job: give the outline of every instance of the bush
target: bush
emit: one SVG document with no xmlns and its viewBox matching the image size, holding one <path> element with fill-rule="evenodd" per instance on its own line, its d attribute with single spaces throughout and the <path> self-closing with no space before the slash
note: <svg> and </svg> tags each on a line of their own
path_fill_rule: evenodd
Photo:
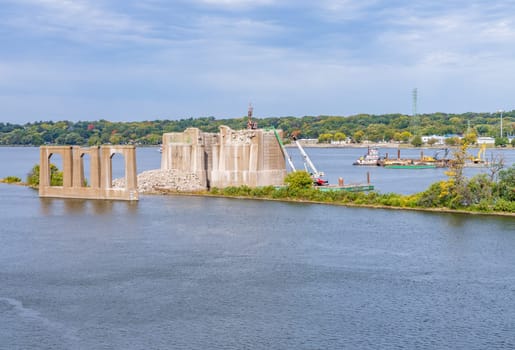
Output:
<svg viewBox="0 0 515 350">
<path fill-rule="evenodd" d="M 508 201 L 515 201 L 515 165 L 511 165 L 513 166 L 500 172 L 499 173 L 499 179 L 497 184 L 495 190 L 498 196 Z"/>
<path fill-rule="evenodd" d="M 495 211 L 510 212 L 515 212 L 515 201 L 509 201 L 502 198 L 501 198 L 497 200 L 494 205 L 493 208 Z"/>
<path fill-rule="evenodd" d="M 280 188 L 275 190 L 272 194 L 272 198 L 277 199 L 283 199 L 288 197 L 288 190 L 286 187 L 282 187 Z"/>
<path fill-rule="evenodd" d="M 469 200 L 470 204 L 477 204 L 483 201 L 491 202 L 492 197 L 493 183 L 489 179 L 486 174 L 478 174 L 470 179 L 467 184 L 467 187 L 469 196 Z"/>
<path fill-rule="evenodd" d="M 284 180 L 285 184 L 287 184 L 290 189 L 294 190 L 301 189 L 305 189 L 309 188 L 313 186 L 313 181 L 309 173 L 305 171 L 295 171 L 290 173 L 286 176 Z"/>
<path fill-rule="evenodd" d="M 224 195 L 233 196 L 239 196 L 240 194 L 240 187 L 231 186 L 223 188 L 222 192 Z"/>
<path fill-rule="evenodd" d="M 50 186 L 63 186 L 63 172 L 58 169 L 54 164 L 50 164 Z M 38 187 L 39 185 L 40 168 L 39 164 L 36 164 L 27 175 L 27 185 L 34 187 Z"/>
<path fill-rule="evenodd" d="M 266 186 L 264 187 L 259 187 L 253 188 L 250 194 L 254 197 L 270 197 L 275 190 L 275 187 L 273 186 Z"/>
<path fill-rule="evenodd" d="M 7 183 L 20 183 L 22 181 L 19 177 L 13 176 L 9 176 L 3 179 L 2 178 L 2 182 Z"/>
<path fill-rule="evenodd" d="M 428 208 L 440 206 L 447 206 L 450 199 L 450 194 L 449 189 L 450 185 L 448 181 L 442 181 L 431 184 L 427 190 L 421 193 L 418 199 L 417 204 L 419 206 Z"/>
</svg>

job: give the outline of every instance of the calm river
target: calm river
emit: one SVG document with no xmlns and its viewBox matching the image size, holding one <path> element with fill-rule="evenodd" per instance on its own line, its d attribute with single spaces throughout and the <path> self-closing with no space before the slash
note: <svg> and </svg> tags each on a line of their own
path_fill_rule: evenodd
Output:
<svg viewBox="0 0 515 350">
<path fill-rule="evenodd" d="M 515 218 L 377 210 L 262 201 L 170 196 L 141 196 L 139 203 L 51 199 L 39 199 L 36 192 L 27 188 L 0 184 L 0 349 L 406 349 L 515 349 Z M 36 148 L 0 148 L 0 177 L 15 175 L 22 177 L 39 160 Z M 376 179 L 384 192 L 404 189 L 395 178 L 406 177 L 409 188 L 426 187 L 426 178 L 433 180 L 443 174 L 400 171 Z M 326 150 L 312 150 L 320 164 L 348 170 L 349 177 L 359 177 L 363 171 L 334 160 L 359 156 L 364 150 Z M 158 168 L 160 154 L 154 149 L 138 150 L 138 170 Z"/>
</svg>

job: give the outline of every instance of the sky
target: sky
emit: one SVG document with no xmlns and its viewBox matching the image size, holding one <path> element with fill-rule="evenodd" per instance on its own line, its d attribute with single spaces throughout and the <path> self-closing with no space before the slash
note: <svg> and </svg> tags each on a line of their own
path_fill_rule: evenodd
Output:
<svg viewBox="0 0 515 350">
<path fill-rule="evenodd" d="M 135 121 L 205 117 L 232 118 L 246 116 L 249 103 L 253 104 L 255 117 L 375 114 L 403 113 L 413 114 L 412 90 L 417 88 L 417 113 L 434 113 L 493 112 L 514 109 L 515 83 L 515 1 L 477 0 L 316 0 L 0 0 L 0 122 L 22 123 L 46 120 L 88 120 Z"/>
</svg>

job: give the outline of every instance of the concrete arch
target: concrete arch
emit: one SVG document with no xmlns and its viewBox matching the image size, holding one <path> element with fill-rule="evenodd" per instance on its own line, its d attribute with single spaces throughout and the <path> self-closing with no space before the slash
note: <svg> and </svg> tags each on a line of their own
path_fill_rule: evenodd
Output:
<svg viewBox="0 0 515 350">
<path fill-rule="evenodd" d="M 40 146 L 40 176 L 39 197 L 74 198 L 130 200 L 138 200 L 135 146 L 105 146 L 85 148 L 76 146 Z M 125 188 L 112 188 L 112 156 L 118 152 L 124 157 L 125 179 Z M 63 186 L 58 187 L 50 186 L 50 159 L 53 153 L 61 155 L 63 162 Z M 90 187 L 84 186 L 84 163 L 83 156 L 87 154 L 90 158 Z"/>
</svg>

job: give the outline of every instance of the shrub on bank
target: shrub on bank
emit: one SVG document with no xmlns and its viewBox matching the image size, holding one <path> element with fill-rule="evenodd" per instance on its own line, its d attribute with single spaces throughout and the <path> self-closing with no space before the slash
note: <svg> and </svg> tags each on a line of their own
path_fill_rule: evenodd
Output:
<svg viewBox="0 0 515 350">
<path fill-rule="evenodd" d="M 252 188 L 247 186 L 229 187 L 222 189 L 214 188 L 209 191 L 213 194 L 221 194 L 229 196 L 296 200 L 329 203 L 380 206 L 403 208 L 444 208 L 485 212 L 497 211 L 502 212 L 515 212 L 515 166 L 499 172 L 497 183 L 490 177 L 484 174 L 477 175 L 469 179 L 457 175 L 457 170 L 450 172 L 449 179 L 433 183 L 425 191 L 410 195 L 404 195 L 393 193 L 382 194 L 374 191 L 369 192 L 325 191 L 313 185 L 313 181 L 309 173 L 305 171 L 298 171 L 288 174 L 285 179 L 286 187 L 275 187 L 271 186 Z"/>
<path fill-rule="evenodd" d="M 14 176 L 8 176 L 0 181 L 11 184 L 16 183 L 20 183 L 22 181 L 21 178 Z"/>
<path fill-rule="evenodd" d="M 503 198 L 499 198 L 494 204 L 493 209 L 494 211 L 505 212 L 515 212 L 515 201 L 509 201 Z"/>
<path fill-rule="evenodd" d="M 50 186 L 63 186 L 63 172 L 58 169 L 54 164 L 50 164 Z M 27 175 L 27 184 L 32 187 L 38 187 L 39 185 L 40 168 L 39 164 L 36 164 Z"/>
</svg>

